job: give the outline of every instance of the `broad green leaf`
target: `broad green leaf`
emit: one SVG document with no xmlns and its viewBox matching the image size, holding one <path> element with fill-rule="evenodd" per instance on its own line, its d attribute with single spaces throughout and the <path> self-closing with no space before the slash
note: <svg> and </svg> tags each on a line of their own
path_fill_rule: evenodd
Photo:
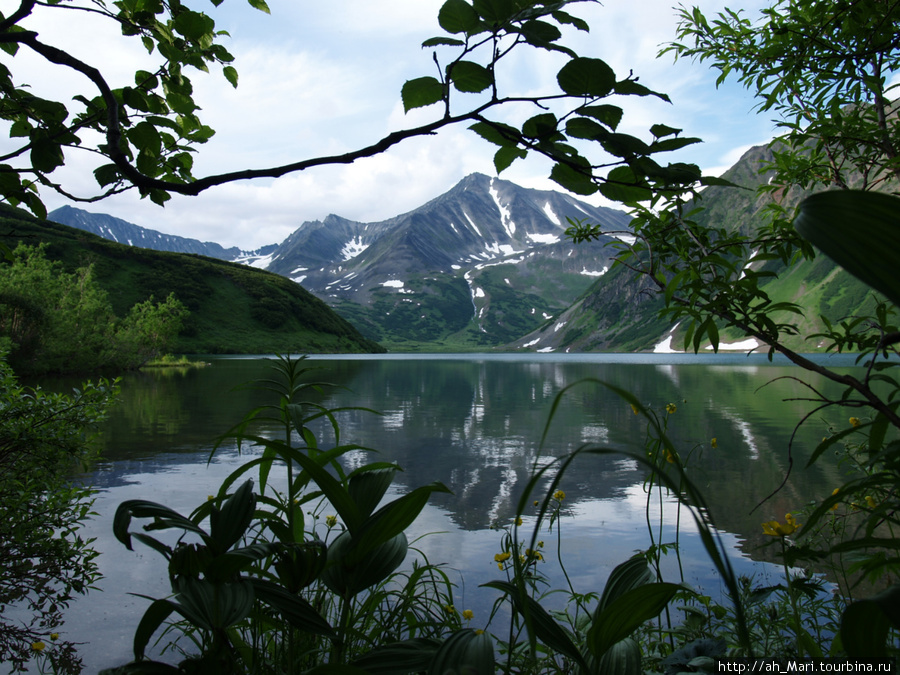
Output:
<svg viewBox="0 0 900 675">
<path fill-rule="evenodd" d="M 232 66 L 225 66 L 223 69 L 223 73 L 225 77 L 232 86 L 233 88 L 237 88 L 238 84 L 239 75 L 237 70 Z"/>
<path fill-rule="evenodd" d="M 601 657 L 615 644 L 628 637 L 643 623 L 657 616 L 665 607 L 671 599 L 682 587 L 675 584 L 661 582 L 643 585 L 624 592 L 596 613 L 594 620 L 586 638 L 588 647 L 595 658 Z"/>
<path fill-rule="evenodd" d="M 356 504 L 362 518 L 368 518 L 381 501 L 391 484 L 397 469 L 396 465 L 389 469 L 367 471 L 356 474 L 349 480 L 348 491 L 350 496 Z"/>
<path fill-rule="evenodd" d="M 624 112 L 619 106 L 604 104 L 602 105 L 588 105 L 578 109 L 578 112 L 587 117 L 591 117 L 615 131 L 622 119 Z"/>
<path fill-rule="evenodd" d="M 568 94 L 573 96 L 600 97 L 608 95 L 616 84 L 614 71 L 603 61 L 599 59 L 583 57 L 578 57 L 569 61 L 558 73 L 557 80 L 561 89 Z"/>
<path fill-rule="evenodd" d="M 577 17 L 575 17 L 563 11 L 558 10 L 551 13 L 552 17 L 559 23 L 572 25 L 578 29 L 585 32 L 589 32 L 589 25 L 583 20 Z"/>
<path fill-rule="evenodd" d="M 476 122 L 468 128 L 489 142 L 499 146 L 516 146 L 516 141 L 521 135 L 517 128 L 501 123 L 493 122 L 489 124 L 484 122 Z"/>
<path fill-rule="evenodd" d="M 114 536 L 129 550 L 133 550 L 131 546 L 131 536 L 128 530 L 132 518 L 152 518 L 154 522 L 145 529 L 161 529 L 178 528 L 201 535 L 205 539 L 209 538 L 207 533 L 201 528 L 189 519 L 165 506 L 144 500 L 126 500 L 119 505 L 114 516 L 113 527 Z"/>
<path fill-rule="evenodd" d="M 606 583 L 596 611 L 599 612 L 630 590 L 650 583 L 653 578 L 646 559 L 642 556 L 636 555 L 616 566 L 611 573 Z"/>
<path fill-rule="evenodd" d="M 841 620 L 840 635 L 847 653 L 853 658 L 868 657 L 883 657 L 887 655 L 886 640 L 890 628 L 900 628 L 900 585 L 895 585 L 873 597 L 851 603 L 844 612 Z"/>
<path fill-rule="evenodd" d="M 373 675 L 394 675 L 398 673 L 404 673 L 425 672 L 441 645 L 439 640 L 428 638 L 412 638 L 400 642 L 390 643 L 376 647 L 354 661 L 351 665 L 359 668 Z"/>
<path fill-rule="evenodd" d="M 469 3 L 464 0 L 447 0 L 442 6 L 438 14 L 438 21 L 441 27 L 449 33 L 453 34 L 464 33 L 472 33 L 476 32 L 480 24 L 478 15 L 474 8 Z"/>
<path fill-rule="evenodd" d="M 493 82 L 493 77 L 491 71 L 477 63 L 466 61 L 459 61 L 452 64 L 450 68 L 450 79 L 457 90 L 470 93 L 478 93 L 490 87 Z"/>
<path fill-rule="evenodd" d="M 634 80 L 626 80 L 615 83 L 614 88 L 615 93 L 623 95 L 654 96 L 659 98 L 667 102 L 670 102 L 668 95 L 654 91 L 645 86 L 640 84 Z"/>
<path fill-rule="evenodd" d="M 618 675 L 643 675 L 644 671 L 642 667 L 641 649 L 637 642 L 629 637 L 616 643 L 606 651 L 600 659 L 596 661 L 597 666 L 593 671 L 598 674 L 611 673 Z"/>
<path fill-rule="evenodd" d="M 543 113 L 530 118 L 522 125 L 522 134 L 527 137 L 542 140 L 548 140 L 559 136 L 558 131 L 558 118 L 552 113 Z"/>
<path fill-rule="evenodd" d="M 440 81 L 433 77 L 427 76 L 407 81 L 403 86 L 401 92 L 401 96 L 404 106 L 406 112 L 413 109 L 430 105 L 438 102 L 442 100 L 444 95 L 444 88 Z"/>
<path fill-rule="evenodd" d="M 604 137 L 608 135 L 609 131 L 596 121 L 587 117 L 577 117 L 568 120 L 566 124 L 566 132 L 570 137 L 593 140 L 599 137 Z"/>
<path fill-rule="evenodd" d="M 538 20 L 532 20 L 522 24 L 521 33 L 529 44 L 540 47 L 548 46 L 562 37 L 560 30 L 555 26 L 549 23 Z"/>
<path fill-rule="evenodd" d="M 143 659 L 147 644 L 160 625 L 166 620 L 175 608 L 175 604 L 171 601 L 166 599 L 159 599 L 152 602 L 143 615 L 135 631 L 133 645 L 134 658 L 139 661 Z"/>
<path fill-rule="evenodd" d="M 590 177 L 584 173 L 577 171 L 569 165 L 556 163 L 551 170 L 550 178 L 566 189 L 576 194 L 585 195 L 593 194 L 599 190 L 598 186 L 594 184 Z"/>
<path fill-rule="evenodd" d="M 495 26 L 499 26 L 512 18 L 516 11 L 516 7 L 513 0 L 473 0 L 473 6 L 476 13 L 486 22 Z"/>
<path fill-rule="evenodd" d="M 215 21 L 204 13 L 186 10 L 179 13 L 175 18 L 173 22 L 173 26 L 175 30 L 189 40 L 194 41 L 200 41 L 205 37 L 213 33 L 215 26 Z"/>
<path fill-rule="evenodd" d="M 505 146 L 498 149 L 494 156 L 494 162 L 495 168 L 498 174 L 503 172 L 507 168 L 517 159 L 524 159 L 527 155 L 527 150 L 514 146 Z"/>
<path fill-rule="evenodd" d="M 483 632 L 477 633 L 473 629 L 466 628 L 457 631 L 447 638 L 434 655 L 427 672 L 431 675 L 444 675 L 448 673 L 458 673 L 487 674 L 495 672 L 494 653 L 493 643 L 488 633 Z"/>
<path fill-rule="evenodd" d="M 345 531 L 328 546 L 327 564 L 319 579 L 329 588 L 343 597 L 351 597 L 370 587 L 383 581 L 402 564 L 408 550 L 408 540 L 403 532 L 377 546 L 364 548 L 360 547 L 349 531 Z"/>
<path fill-rule="evenodd" d="M 271 13 L 269 8 L 265 0 L 248 0 L 248 3 L 254 8 L 267 14 Z"/>
<path fill-rule="evenodd" d="M 497 589 L 507 594 L 513 603 L 515 610 L 527 618 L 537 638 L 553 650 L 570 658 L 587 671 L 587 665 L 581 653 L 565 631 L 557 623 L 547 611 L 535 600 L 526 594 L 522 593 L 516 585 L 507 581 L 498 580 L 485 583 L 480 586 Z"/>
<path fill-rule="evenodd" d="M 281 586 L 263 579 L 254 578 L 249 581 L 253 586 L 256 598 L 276 611 L 293 626 L 309 633 L 329 636 L 333 634 L 333 629 L 325 619 L 303 598 L 298 595 L 290 593 Z"/>
<path fill-rule="evenodd" d="M 812 195 L 800 203 L 794 225 L 797 232 L 849 272 L 888 298 L 896 305 L 900 305 L 900 238 L 900 198 L 888 194 L 849 190 L 823 192 Z"/>
<path fill-rule="evenodd" d="M 226 500 L 221 509 L 213 509 L 210 514 L 210 535 L 211 543 L 214 548 L 214 553 L 219 554 L 223 553 L 240 540 L 252 521 L 256 503 L 252 480 L 248 480 Z"/>
<path fill-rule="evenodd" d="M 451 493 L 440 481 L 431 484 L 419 487 L 383 506 L 364 522 L 358 531 L 358 545 L 363 553 L 403 532 L 411 525 L 421 512 L 433 492 Z"/>
</svg>

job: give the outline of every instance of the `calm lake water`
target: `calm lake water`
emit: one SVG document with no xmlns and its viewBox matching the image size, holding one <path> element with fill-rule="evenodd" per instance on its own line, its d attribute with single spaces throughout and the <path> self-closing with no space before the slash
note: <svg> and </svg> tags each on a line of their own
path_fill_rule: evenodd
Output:
<svg viewBox="0 0 900 675">
<path fill-rule="evenodd" d="M 412 529 L 412 536 L 432 533 L 417 544 L 433 562 L 445 561 L 459 584 L 456 607 L 475 609 L 477 625 L 496 594 L 477 585 L 498 577 L 493 555 L 500 550 L 501 534 L 491 524 L 508 525 L 533 466 L 591 444 L 632 452 L 641 450 L 647 422 L 608 389 L 588 381 L 569 390 L 555 413 L 544 448 L 539 442 L 557 393 L 584 378 L 602 380 L 631 392 L 662 415 L 668 402 L 678 409 L 669 419 L 669 431 L 683 457 L 693 450 L 688 463 L 691 478 L 703 488 L 716 524 L 742 572 L 778 577 L 759 524 L 829 495 L 840 479 L 837 467 L 824 461 L 805 471 L 805 461 L 830 424 L 846 426 L 846 415 L 838 410 L 821 413 L 799 430 L 793 444 L 793 470 L 786 486 L 759 506 L 784 479 L 790 463 L 788 444 L 798 419 L 811 408 L 807 390 L 795 377 L 832 393 L 827 383 L 796 368 L 755 355 L 504 355 L 403 355 L 312 357 L 313 379 L 339 385 L 316 401 L 333 407 L 361 406 L 382 412 L 381 416 L 356 410 L 340 413 L 342 440 L 378 450 L 375 458 L 357 450 L 343 458 L 349 467 L 377 459 L 395 461 L 405 469 L 395 482 L 398 492 L 438 480 L 454 493 L 436 496 Z M 111 535 L 111 518 L 118 504 L 127 499 L 152 499 L 187 514 L 202 501 L 246 458 L 228 443 L 207 463 L 214 439 L 267 399 L 257 390 L 235 388 L 271 374 L 269 362 L 259 358 L 215 358 L 207 368 L 155 370 L 127 375 L 122 384 L 122 395 L 101 437 L 102 459 L 85 479 L 100 489 L 94 509 L 100 514 L 86 526 L 101 553 L 102 590 L 72 604 L 65 631 L 70 639 L 82 641 L 87 673 L 130 660 L 133 632 L 148 602 L 129 593 L 163 597 L 168 591 L 164 560 L 146 547 L 127 552 Z M 600 591 L 610 570 L 637 550 L 648 548 L 645 474 L 633 461 L 616 455 L 578 459 L 563 478 L 562 555 L 578 592 Z M 715 594 L 720 590 L 711 565 L 698 545 L 688 514 L 682 513 L 684 579 Z M 663 509 L 664 541 L 674 540 L 676 508 L 670 501 Z M 832 356 L 828 365 L 852 371 L 852 359 Z M 544 570 L 553 580 L 560 577 L 551 561 Z M 678 571 L 673 557 L 666 569 L 675 581 Z M 650 509 L 654 524 L 660 521 L 656 500 Z"/>
</svg>

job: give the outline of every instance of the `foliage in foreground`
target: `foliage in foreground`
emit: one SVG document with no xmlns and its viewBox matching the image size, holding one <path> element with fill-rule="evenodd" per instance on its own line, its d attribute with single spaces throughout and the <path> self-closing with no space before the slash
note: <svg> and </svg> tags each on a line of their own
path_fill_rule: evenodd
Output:
<svg viewBox="0 0 900 675">
<path fill-rule="evenodd" d="M 136 368 L 165 352 L 177 335 L 188 312 L 181 302 L 171 295 L 163 302 L 154 302 L 152 298 L 132 306 L 127 315 L 120 320 L 114 313 L 106 292 L 95 281 L 92 266 L 83 267 L 70 274 L 62 270 L 61 265 L 46 258 L 44 247 L 20 246 L 15 249 L 11 263 L 0 265 L 0 338 L 6 338 L 10 344 L 9 362 L 19 373 L 82 372 L 110 369 L 118 371 Z"/>
<path fill-rule="evenodd" d="M 92 489 L 71 483 L 70 472 L 91 458 L 85 435 L 103 418 L 116 393 L 116 386 L 105 382 L 87 385 L 70 395 L 52 394 L 19 386 L 9 366 L 0 359 L 0 570 L 0 661 L 17 671 L 27 665 L 33 654 L 42 655 L 57 672 L 74 673 L 81 671 L 75 646 L 62 633 L 63 612 L 74 596 L 86 593 L 98 577 L 95 552 L 79 532 L 79 526 L 90 514 Z"/>
</svg>

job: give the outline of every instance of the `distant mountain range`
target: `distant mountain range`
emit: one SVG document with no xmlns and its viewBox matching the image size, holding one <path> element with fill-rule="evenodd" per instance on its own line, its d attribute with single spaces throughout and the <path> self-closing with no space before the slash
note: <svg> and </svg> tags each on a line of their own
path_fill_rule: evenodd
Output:
<svg viewBox="0 0 900 675">
<path fill-rule="evenodd" d="M 361 223 L 330 215 L 323 221 L 305 222 L 283 242 L 250 252 L 148 230 L 111 217 L 66 207 L 51 212 L 49 219 L 123 243 L 161 250 L 192 253 L 250 264 L 290 278 L 325 301 L 369 337 L 394 347 L 422 343 L 450 349 L 502 345 L 544 324 L 566 308 L 608 269 L 610 255 L 616 251 L 606 245 L 628 235 L 628 216 L 620 211 L 588 204 L 566 194 L 522 188 L 510 182 L 473 173 L 440 197 L 410 212 L 376 223 Z M 611 235 L 589 245 L 574 247 L 563 236 L 570 219 L 602 224 Z"/>
<path fill-rule="evenodd" d="M 149 231 L 111 217 L 65 207 L 50 214 L 50 219 L 129 244 L 205 255 L 249 264 L 291 279 L 323 300 L 367 337 L 392 350 L 457 351 L 498 348 L 543 351 L 640 351 L 680 349 L 685 326 L 673 326 L 658 315 L 663 302 L 654 288 L 622 266 L 610 270 L 610 260 L 622 243 L 630 240 L 629 216 L 618 210 L 593 206 L 564 193 L 527 189 L 503 180 L 473 173 L 444 194 L 407 213 L 377 223 L 362 223 L 330 215 L 322 221 L 303 222 L 285 241 L 251 252 Z M 817 348 L 804 337 L 822 331 L 820 315 L 851 316 L 873 302 L 870 290 L 822 256 L 786 271 L 766 263 L 777 276 L 764 288 L 774 301 L 794 302 L 804 308 L 799 335 L 787 341 L 792 347 L 808 351 Z M 750 149 L 723 177 L 752 190 L 711 187 L 702 194 L 700 221 L 747 233 L 755 228 L 764 203 L 753 190 L 769 178 L 758 170 L 773 157 L 767 145 Z M 563 235 L 571 220 L 601 224 L 606 235 L 593 243 L 574 245 Z M 722 346 L 747 349 L 743 336 L 723 331 Z M 791 193 L 783 198 L 794 200 L 803 195 Z"/>
</svg>

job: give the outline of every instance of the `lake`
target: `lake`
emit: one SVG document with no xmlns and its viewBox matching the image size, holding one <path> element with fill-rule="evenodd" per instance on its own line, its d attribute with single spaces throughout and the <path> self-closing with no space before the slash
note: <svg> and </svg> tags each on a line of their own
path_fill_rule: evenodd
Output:
<svg viewBox="0 0 900 675">
<path fill-rule="evenodd" d="M 582 379 L 593 378 L 627 390 L 662 416 L 668 403 L 677 405 L 667 429 L 688 464 L 690 478 L 703 488 L 717 526 L 740 572 L 779 578 L 759 523 L 828 496 L 841 481 L 837 467 L 825 460 L 804 471 L 805 462 L 830 423 L 846 427 L 846 415 L 837 409 L 820 413 L 798 431 L 792 445 L 793 469 L 786 486 L 765 501 L 786 476 L 790 462 L 788 447 L 797 420 L 812 407 L 800 379 L 826 391 L 837 392 L 820 379 L 778 360 L 770 364 L 764 355 L 459 354 L 440 355 L 317 356 L 309 358 L 313 379 L 338 385 L 315 401 L 332 407 L 361 406 L 383 414 L 351 410 L 340 414 L 342 441 L 378 450 L 377 457 L 357 450 L 343 457 L 349 467 L 378 459 L 398 462 L 404 469 L 395 482 L 398 491 L 440 480 L 454 495 L 436 495 L 412 529 L 412 536 L 430 534 L 417 544 L 433 562 L 446 561 L 459 585 L 456 607 L 474 609 L 477 626 L 496 594 L 477 585 L 498 577 L 493 555 L 500 550 L 501 535 L 492 524 L 508 525 L 532 468 L 590 443 L 633 453 L 642 450 L 647 421 L 610 390 L 588 382 L 570 388 L 555 413 L 544 448 L 539 442 L 557 393 Z M 84 479 L 99 488 L 95 509 L 100 514 L 85 527 L 101 552 L 102 590 L 72 603 L 65 631 L 68 638 L 82 642 L 87 673 L 130 660 L 132 634 L 148 602 L 129 593 L 161 597 L 169 591 L 163 558 L 138 544 L 131 553 L 112 537 L 111 518 L 118 504 L 127 499 L 150 499 L 187 513 L 217 490 L 220 482 L 246 458 L 229 442 L 207 463 L 212 443 L 252 408 L 268 401 L 259 391 L 238 386 L 271 374 L 269 363 L 260 357 L 214 357 L 206 368 L 149 370 L 124 377 L 121 397 L 101 435 L 102 458 Z M 633 460 L 613 455 L 578 458 L 563 478 L 562 554 L 577 591 L 600 591 L 610 570 L 637 550 L 649 547 L 646 475 Z M 721 590 L 685 512 L 681 513 L 684 579 L 715 594 Z M 669 499 L 662 508 L 663 541 L 673 540 L 677 508 Z M 829 366 L 852 371 L 852 357 L 821 357 Z M 660 524 L 659 506 L 655 497 L 648 506 L 651 522 Z M 678 575 L 675 557 L 667 561 L 666 574 Z M 544 572 L 558 580 L 551 561 Z"/>
</svg>

